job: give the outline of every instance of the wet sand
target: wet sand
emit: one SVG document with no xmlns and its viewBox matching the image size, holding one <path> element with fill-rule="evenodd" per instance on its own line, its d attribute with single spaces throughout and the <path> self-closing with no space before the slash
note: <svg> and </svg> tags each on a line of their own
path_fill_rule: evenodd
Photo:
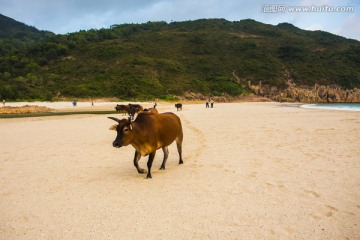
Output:
<svg viewBox="0 0 360 240">
<path fill-rule="evenodd" d="M 107 116 L 121 117 L 121 114 L 103 115 L 78 115 L 12 119 L 0 119 L 0 239 L 325 239 L 360 239 L 360 112 L 307 109 L 283 106 L 277 103 L 236 103 L 216 104 L 214 109 L 206 109 L 204 104 L 185 105 L 178 113 L 172 104 L 159 104 L 159 111 L 174 111 L 181 118 L 184 131 L 183 155 L 184 165 L 179 165 L 175 143 L 169 147 L 170 154 L 165 172 L 159 170 L 163 156 L 162 151 L 158 151 L 152 169 L 152 180 L 138 174 L 132 162 L 134 149 L 130 146 L 119 149 L 111 147 L 116 133 L 107 129 L 114 123 Z M 139 165 L 146 167 L 146 158 L 142 158 Z"/>
</svg>

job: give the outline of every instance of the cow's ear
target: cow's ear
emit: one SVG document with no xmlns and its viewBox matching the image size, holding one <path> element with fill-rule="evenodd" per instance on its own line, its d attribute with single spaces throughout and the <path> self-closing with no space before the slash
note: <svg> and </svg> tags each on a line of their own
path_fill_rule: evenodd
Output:
<svg viewBox="0 0 360 240">
<path fill-rule="evenodd" d="M 113 125 L 108 129 L 116 131 L 117 129 L 118 124 L 115 124 Z"/>
</svg>

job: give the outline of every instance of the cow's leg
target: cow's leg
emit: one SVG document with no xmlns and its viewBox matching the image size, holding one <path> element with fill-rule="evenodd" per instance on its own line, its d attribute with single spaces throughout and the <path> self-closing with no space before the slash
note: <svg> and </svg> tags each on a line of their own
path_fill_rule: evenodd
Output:
<svg viewBox="0 0 360 240">
<path fill-rule="evenodd" d="M 177 137 L 176 140 L 176 141 L 179 157 L 179 164 L 183 164 L 182 155 L 182 146 L 183 138 L 183 134 L 182 129 L 180 133 Z"/>
<path fill-rule="evenodd" d="M 151 169 L 152 165 L 156 152 L 155 150 L 153 153 L 152 151 L 149 155 L 148 161 L 147 163 L 148 171 L 147 178 L 152 178 L 151 173 Z"/>
<path fill-rule="evenodd" d="M 143 169 L 139 167 L 138 163 L 139 159 L 140 161 L 141 155 L 138 151 L 135 150 L 134 160 L 134 164 L 137 169 L 138 173 L 143 174 L 147 172 Z"/>
<path fill-rule="evenodd" d="M 160 170 L 165 170 L 165 166 L 169 153 L 167 145 L 166 147 L 164 147 L 162 148 L 164 153 L 164 158 L 162 164 L 160 168 Z"/>
<path fill-rule="evenodd" d="M 177 143 L 177 147 L 179 155 L 179 164 L 183 164 L 182 155 L 182 144 L 181 143 Z"/>
</svg>

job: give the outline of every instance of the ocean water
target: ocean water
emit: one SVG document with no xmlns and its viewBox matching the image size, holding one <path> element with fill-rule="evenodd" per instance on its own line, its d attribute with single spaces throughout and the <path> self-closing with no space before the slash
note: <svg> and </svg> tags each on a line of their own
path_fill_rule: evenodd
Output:
<svg viewBox="0 0 360 240">
<path fill-rule="evenodd" d="M 360 103 L 333 103 L 327 104 L 323 103 L 325 104 L 309 104 L 301 105 L 300 107 L 304 108 L 321 109 L 336 110 L 355 111 L 360 111 Z"/>
</svg>

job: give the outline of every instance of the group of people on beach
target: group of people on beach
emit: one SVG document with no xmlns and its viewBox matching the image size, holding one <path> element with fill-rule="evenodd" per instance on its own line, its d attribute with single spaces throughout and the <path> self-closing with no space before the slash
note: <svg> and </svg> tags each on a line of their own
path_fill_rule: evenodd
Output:
<svg viewBox="0 0 360 240">
<path fill-rule="evenodd" d="M 214 98 L 212 97 L 210 97 L 206 99 L 206 108 L 209 108 L 211 106 L 212 109 L 214 105 Z M 209 104 L 210 102 L 210 106 Z"/>
<path fill-rule="evenodd" d="M 74 100 L 73 99 L 72 104 L 74 107 L 77 106 L 77 102 L 78 101 Z M 91 106 L 94 107 L 95 105 L 94 106 L 94 102 L 95 101 L 91 100 Z"/>
</svg>

